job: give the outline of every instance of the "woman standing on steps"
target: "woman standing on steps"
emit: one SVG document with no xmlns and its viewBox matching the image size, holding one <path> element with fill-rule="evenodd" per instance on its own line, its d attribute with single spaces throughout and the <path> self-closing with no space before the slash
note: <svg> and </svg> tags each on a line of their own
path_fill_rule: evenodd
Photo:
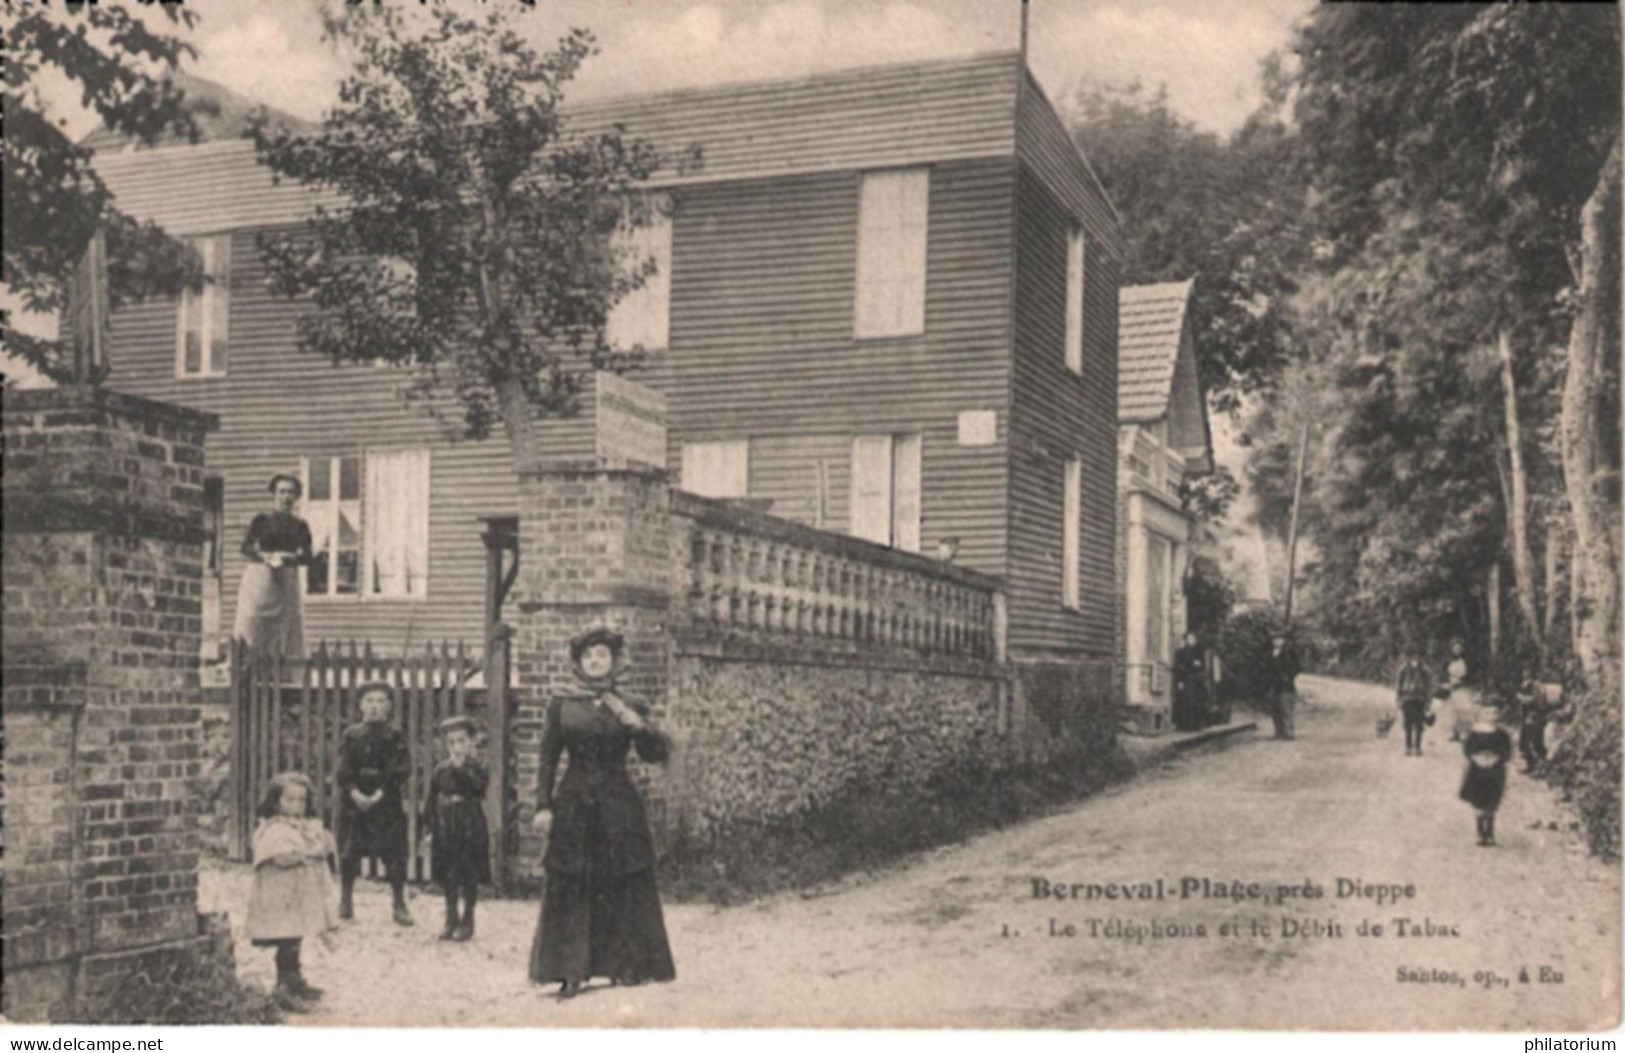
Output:
<svg viewBox="0 0 1625 1053">
<path fill-rule="evenodd" d="M 240 550 L 247 561 L 239 589 L 233 635 L 247 644 L 255 658 L 304 658 L 301 581 L 298 568 L 311 562 L 313 538 L 307 522 L 292 512 L 302 493 L 302 484 L 295 476 L 278 473 L 271 478 L 268 488 L 273 496 L 273 511 L 257 514 L 251 522 Z"/>
<path fill-rule="evenodd" d="M 668 741 L 647 722 L 647 707 L 621 699 L 615 688 L 615 676 L 622 671 L 622 636 L 600 628 L 574 639 L 569 654 L 583 694 L 549 701 L 542 743 L 536 828 L 550 831 L 543 862 L 546 875 L 544 896 L 530 961 L 530 978 L 537 983 L 558 983 L 560 997 L 570 998 L 593 976 L 606 976 L 623 985 L 673 980 L 675 973 L 654 878 L 655 855 L 643 803 L 626 769 L 627 752 L 634 747 L 644 761 L 662 762 L 668 757 Z M 558 766 L 566 751 L 570 756 L 566 772 L 554 787 Z"/>
</svg>

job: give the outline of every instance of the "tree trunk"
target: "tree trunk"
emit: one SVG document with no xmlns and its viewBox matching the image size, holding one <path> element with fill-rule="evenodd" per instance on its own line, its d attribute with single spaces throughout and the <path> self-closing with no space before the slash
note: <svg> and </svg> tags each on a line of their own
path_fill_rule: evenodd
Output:
<svg viewBox="0 0 1625 1053">
<path fill-rule="evenodd" d="M 496 386 L 499 407 L 510 444 L 512 460 L 516 471 L 523 471 L 535 463 L 538 458 L 532 407 L 524 392 L 522 383 L 518 377 L 508 377 L 498 382 Z"/>
<path fill-rule="evenodd" d="M 1563 468 L 1574 524 L 1575 563 L 1580 571 L 1573 598 L 1578 626 L 1577 652 L 1588 674 L 1595 674 L 1605 661 L 1618 659 L 1620 556 L 1613 520 L 1619 505 L 1618 449 L 1620 438 L 1614 388 L 1618 381 L 1620 268 L 1621 142 L 1617 134 L 1596 187 L 1582 211 L 1580 237 L 1581 274 L 1576 296 L 1577 312 L 1571 331 L 1561 413 Z"/>
<path fill-rule="evenodd" d="M 1521 445 L 1521 433 L 1510 334 L 1503 328 L 1497 333 L 1497 352 L 1500 362 L 1504 401 L 1511 497 L 1508 513 L 1508 524 L 1511 537 L 1514 577 L 1518 608 L 1528 635 L 1544 660 L 1545 644 L 1537 614 L 1534 566 L 1528 539 L 1527 516 L 1528 503 L 1527 480 Z"/>
<path fill-rule="evenodd" d="M 1552 644 L 1552 635 L 1556 630 L 1560 552 L 1562 537 L 1560 525 L 1554 520 L 1548 519 L 1546 523 L 1543 551 L 1544 561 L 1543 579 L 1544 601 L 1541 624 L 1541 636 L 1548 651 Z"/>
<path fill-rule="evenodd" d="M 1489 667 L 1492 671 L 1499 668 L 1501 627 L 1500 578 L 1500 564 L 1498 560 L 1491 563 L 1488 573 L 1486 589 L 1487 612 L 1489 643 Z"/>
</svg>

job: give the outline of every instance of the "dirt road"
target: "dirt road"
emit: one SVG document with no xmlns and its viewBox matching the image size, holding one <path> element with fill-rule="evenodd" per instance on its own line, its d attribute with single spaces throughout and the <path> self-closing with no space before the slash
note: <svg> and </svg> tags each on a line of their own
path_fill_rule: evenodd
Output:
<svg viewBox="0 0 1625 1053">
<path fill-rule="evenodd" d="M 417 928 L 397 929 L 388 919 L 387 893 L 370 887 L 334 952 L 309 951 L 307 973 L 330 992 L 310 1024 L 545 1026 L 944 1026 L 1089 1028 L 1240 1027 L 1570 1030 L 1607 1027 L 1619 1012 L 1619 870 L 1589 859 L 1546 786 L 1513 776 L 1498 825 L 1499 847 L 1476 848 L 1471 812 L 1455 798 L 1461 756 L 1437 729 L 1423 759 L 1405 758 L 1400 738 L 1375 739 L 1372 720 L 1389 702 L 1386 690 L 1305 677 L 1309 699 L 1294 743 L 1249 736 L 1191 754 L 1065 812 L 934 852 L 886 873 L 739 908 L 670 905 L 666 916 L 680 976 L 673 984 L 627 989 L 598 986 L 563 1004 L 524 977 L 536 906 L 526 901 L 481 904 L 476 941 L 463 945 L 437 942 L 438 900 L 427 893 L 414 899 Z M 248 877 L 240 868 L 205 875 L 205 905 L 241 916 Z M 1034 899 L 1036 877 L 1103 896 L 1109 884 L 1163 899 Z M 240 971 L 267 984 L 270 956 L 239 941 Z M 1300 891 L 1278 902 L 1283 885 Z"/>
</svg>

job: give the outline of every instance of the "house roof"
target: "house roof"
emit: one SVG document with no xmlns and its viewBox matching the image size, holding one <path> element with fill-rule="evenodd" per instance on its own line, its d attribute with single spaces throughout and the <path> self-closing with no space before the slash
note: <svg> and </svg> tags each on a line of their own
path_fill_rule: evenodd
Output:
<svg viewBox="0 0 1625 1053">
<path fill-rule="evenodd" d="M 198 143 L 247 138 L 250 118 L 261 113 L 271 124 L 285 126 L 294 131 L 309 131 L 315 127 L 312 123 L 290 114 L 265 105 L 215 82 L 181 71 L 173 71 L 163 78 L 183 92 L 182 109 L 191 115 L 198 133 Z M 145 146 L 132 136 L 102 127 L 85 137 L 79 144 L 93 151 L 111 151 L 127 148 L 141 149 Z M 166 135 L 150 146 L 155 147 L 188 145 L 188 139 L 173 135 Z"/>
<path fill-rule="evenodd" d="M 784 80 L 745 83 L 565 104 L 561 113 L 569 133 L 589 136 L 621 125 L 629 135 L 650 140 L 676 162 L 649 181 L 656 186 L 745 179 L 1013 155 L 1016 149 L 1015 102 L 1022 66 L 1018 52 L 1000 52 L 858 68 Z M 117 150 L 126 141 L 98 132 L 86 144 L 100 147 L 94 164 L 125 212 L 157 222 L 179 236 L 304 219 L 314 203 L 338 203 L 330 192 L 274 184 L 243 134 L 254 103 L 226 89 L 191 78 L 226 115 L 206 128 L 202 144 L 171 149 Z M 695 145 L 701 149 L 698 163 L 685 159 Z"/>
<path fill-rule="evenodd" d="M 1118 416 L 1121 423 L 1156 422 L 1168 414 L 1194 278 L 1186 281 L 1122 287 L 1119 292 Z"/>
</svg>

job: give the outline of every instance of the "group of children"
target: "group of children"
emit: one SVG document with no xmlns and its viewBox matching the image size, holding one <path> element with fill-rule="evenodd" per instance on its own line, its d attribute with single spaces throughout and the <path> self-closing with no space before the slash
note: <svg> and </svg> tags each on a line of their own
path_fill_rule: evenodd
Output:
<svg viewBox="0 0 1625 1053">
<path fill-rule="evenodd" d="M 1454 641 L 1445 679 L 1436 686 L 1416 647 L 1408 648 L 1397 676 L 1396 700 L 1403 721 L 1406 756 L 1421 756 L 1424 730 L 1435 723 L 1434 700 L 1449 701 L 1453 741 L 1460 741 L 1467 763 L 1458 795 L 1474 809 L 1478 842 L 1482 848 L 1495 845 L 1494 818 L 1505 792 L 1508 765 L 1513 753 L 1512 738 L 1503 723 L 1511 715 L 1506 708 L 1485 704 L 1467 685 L 1467 666 L 1460 641 Z M 1546 760 L 1545 729 L 1554 709 L 1532 666 L 1524 669 L 1514 700 L 1520 724 L 1519 747 L 1530 773 Z M 1393 719 L 1379 725 L 1384 732 Z"/>
<path fill-rule="evenodd" d="M 363 721 L 345 731 L 334 781 L 340 795 L 339 836 L 336 842 L 316 815 L 316 793 L 311 781 L 298 771 L 273 776 L 258 810 L 259 822 L 253 838 L 254 882 L 247 915 L 247 933 L 254 946 L 275 948 L 276 977 L 273 999 L 288 1012 L 308 1012 L 323 993 L 304 979 L 300 958 L 305 937 L 329 938 L 340 922 L 353 918 L 353 891 L 363 858 L 381 858 L 393 893 L 393 920 L 403 926 L 414 924 L 404 898 L 407 851 L 407 830 L 403 796 L 410 771 L 409 747 L 403 733 L 389 722 L 394 703 L 393 687 L 378 681 L 358 688 Z M 438 725 L 448 757 L 436 765 L 429 780 L 424 818 L 430 836 L 432 869 L 445 888 L 446 916 L 440 939 L 465 942 L 473 937 L 475 904 L 480 883 L 490 881 L 489 838 L 483 802 L 490 775 L 474 754 L 476 724 L 464 715 Z M 337 911 L 333 911 L 330 872 L 336 860 L 342 888 Z"/>
</svg>

